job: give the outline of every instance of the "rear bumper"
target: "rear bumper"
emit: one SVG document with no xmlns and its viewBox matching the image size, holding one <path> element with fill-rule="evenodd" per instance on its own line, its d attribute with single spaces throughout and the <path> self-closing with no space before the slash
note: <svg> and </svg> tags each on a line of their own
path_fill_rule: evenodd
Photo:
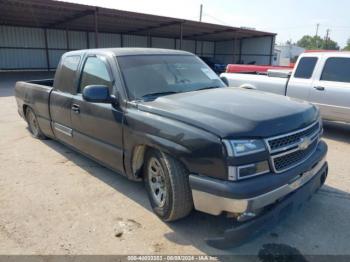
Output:
<svg viewBox="0 0 350 262">
<path fill-rule="evenodd" d="M 277 224 L 290 213 L 301 207 L 301 205 L 309 199 L 323 184 L 326 178 L 328 170 L 327 161 L 317 173 L 306 183 L 300 188 L 287 196 L 281 201 L 277 203 L 258 217 L 225 231 L 224 236 L 206 240 L 209 245 L 220 249 L 236 247 L 244 243 L 253 237 Z"/>
</svg>

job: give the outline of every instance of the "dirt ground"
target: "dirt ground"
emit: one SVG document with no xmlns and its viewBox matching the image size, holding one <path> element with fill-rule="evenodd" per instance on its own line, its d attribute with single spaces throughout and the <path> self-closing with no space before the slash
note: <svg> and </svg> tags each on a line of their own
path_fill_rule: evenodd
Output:
<svg viewBox="0 0 350 262">
<path fill-rule="evenodd" d="M 262 252 L 289 253 L 304 255 L 329 254 L 350 254 L 350 126 L 344 124 L 326 123 L 324 137 L 329 146 L 328 156 L 330 171 L 326 184 L 300 211 L 293 214 L 270 231 L 238 248 L 223 251 L 208 247 L 203 239 L 220 234 L 231 222 L 224 217 L 215 217 L 194 211 L 188 218 L 178 222 L 169 224 L 160 221 L 152 212 L 142 183 L 131 182 L 73 151 L 53 140 L 41 141 L 32 138 L 26 128 L 26 123 L 18 116 L 13 91 L 14 82 L 19 79 L 31 79 L 48 77 L 47 73 L 26 73 L 18 74 L 0 73 L 0 254 L 168 254 L 231 254 L 240 255 L 245 254 L 258 255 Z"/>
</svg>

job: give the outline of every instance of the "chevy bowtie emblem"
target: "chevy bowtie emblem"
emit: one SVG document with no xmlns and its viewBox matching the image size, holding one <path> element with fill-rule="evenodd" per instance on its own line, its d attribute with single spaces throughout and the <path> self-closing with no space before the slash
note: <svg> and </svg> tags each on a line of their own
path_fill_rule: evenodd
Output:
<svg viewBox="0 0 350 262">
<path fill-rule="evenodd" d="M 308 148 L 311 143 L 311 142 L 310 138 L 304 137 L 306 138 L 302 138 L 301 137 L 300 142 L 298 146 L 299 150 L 306 150 Z"/>
</svg>

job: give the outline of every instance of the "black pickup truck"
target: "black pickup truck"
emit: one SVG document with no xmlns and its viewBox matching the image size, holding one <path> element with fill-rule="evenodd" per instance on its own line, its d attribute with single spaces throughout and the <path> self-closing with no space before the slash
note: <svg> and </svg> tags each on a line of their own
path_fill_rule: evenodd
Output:
<svg viewBox="0 0 350 262">
<path fill-rule="evenodd" d="M 327 145 L 320 139 L 323 130 L 318 109 L 309 103 L 257 91 L 226 87 L 220 79 L 206 64 L 193 54 L 183 51 L 156 49 L 119 48 L 74 51 L 64 54 L 58 66 L 54 80 L 44 80 L 16 83 L 15 91 L 19 114 L 27 121 L 32 135 L 39 139 L 52 138 L 61 142 L 132 180 L 144 181 L 154 212 L 165 221 L 173 221 L 186 216 L 194 209 L 214 215 L 228 214 L 236 220 L 235 227 L 226 231 L 224 236 L 207 240 L 210 245 L 221 247 L 239 244 L 262 229 L 275 222 L 305 201 L 325 182 L 328 170 L 326 159 Z"/>
</svg>

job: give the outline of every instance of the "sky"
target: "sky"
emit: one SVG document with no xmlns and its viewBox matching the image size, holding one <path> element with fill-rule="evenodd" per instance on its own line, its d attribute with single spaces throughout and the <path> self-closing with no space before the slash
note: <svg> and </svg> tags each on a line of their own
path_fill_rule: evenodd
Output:
<svg viewBox="0 0 350 262">
<path fill-rule="evenodd" d="M 305 34 L 316 35 L 316 25 L 319 24 L 319 36 L 324 37 L 327 29 L 330 29 L 330 37 L 337 42 L 341 47 L 345 46 L 347 41 L 350 37 L 350 19 L 349 15 L 350 5 L 350 0 L 258 0 L 154 0 L 64 0 L 70 2 L 91 5 L 150 14 L 173 17 L 191 20 L 199 20 L 199 14 L 200 4 L 203 4 L 203 21 L 211 23 L 221 24 L 238 27 L 250 27 L 260 30 L 277 33 L 276 44 L 284 43 L 290 39 L 294 42 L 298 41 Z"/>
</svg>

